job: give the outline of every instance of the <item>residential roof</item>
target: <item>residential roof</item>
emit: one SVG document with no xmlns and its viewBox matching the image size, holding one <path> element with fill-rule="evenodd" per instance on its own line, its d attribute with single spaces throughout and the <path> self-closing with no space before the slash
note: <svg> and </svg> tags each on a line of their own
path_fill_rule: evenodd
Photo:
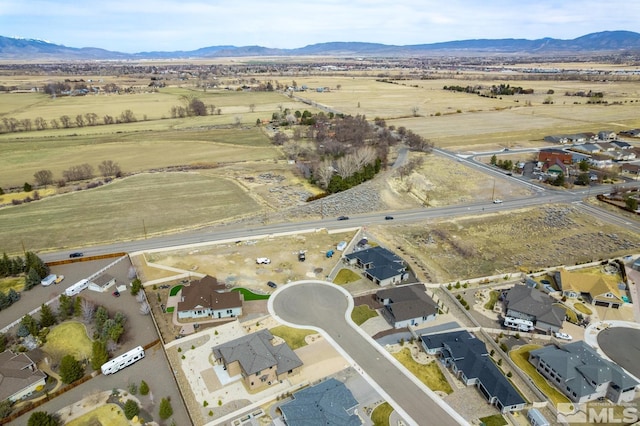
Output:
<svg viewBox="0 0 640 426">
<path fill-rule="evenodd" d="M 507 308 L 519 312 L 536 317 L 536 321 L 542 321 L 549 324 L 555 325 L 561 328 L 565 317 L 565 309 L 560 306 L 554 305 L 554 299 L 539 290 L 523 285 L 516 285 L 507 292 L 506 299 Z"/>
<path fill-rule="evenodd" d="M 353 413 L 353 409 L 357 406 L 358 402 L 346 386 L 333 377 L 318 384 L 299 391 L 293 394 L 293 400 L 280 406 L 284 418 L 288 426 L 358 426 L 362 424 L 358 415 Z"/>
<path fill-rule="evenodd" d="M 568 387 L 570 392 L 576 392 L 577 398 L 594 393 L 598 385 L 609 382 L 618 386 L 623 390 L 631 388 L 640 384 L 620 367 L 614 363 L 600 357 L 595 350 L 582 341 L 578 341 L 561 346 L 551 345 L 530 352 L 531 355 L 542 360 L 560 375 L 563 381 L 563 386 Z M 593 382 L 597 383 L 594 387 Z"/>
<path fill-rule="evenodd" d="M 177 304 L 178 311 L 190 311 L 196 309 L 215 309 L 215 310 L 236 308 L 242 306 L 242 300 L 241 293 L 237 291 L 219 292 L 219 290 L 225 288 L 224 284 L 219 284 L 215 278 L 206 279 L 208 276 L 201 280 L 192 282 L 189 286 L 182 287 L 182 300 Z"/>
<path fill-rule="evenodd" d="M 364 250 L 360 250 L 343 256 L 348 260 L 357 259 L 361 265 L 370 265 L 366 268 L 366 272 L 373 277 L 383 280 L 396 276 L 406 270 L 403 259 L 387 249 L 380 246 L 376 246 Z"/>
<path fill-rule="evenodd" d="M 108 274 L 102 274 L 96 278 L 91 281 L 93 283 L 101 287 L 105 286 L 106 285 L 110 282 L 115 279 L 114 277 Z"/>
<path fill-rule="evenodd" d="M 24 353 L 14 353 L 9 350 L 0 353 L 0 401 L 3 401 L 18 392 L 38 382 L 47 377 L 45 373 L 37 369 L 33 361 Z"/>
<path fill-rule="evenodd" d="M 622 300 L 620 292 L 615 284 L 606 280 L 602 276 L 583 273 L 571 272 L 562 269 L 554 273 L 554 278 L 562 291 L 572 291 L 579 293 L 589 293 L 592 298 L 598 297 L 602 299 L 609 299 Z M 615 297 L 609 298 L 603 295 L 610 293 Z"/>
<path fill-rule="evenodd" d="M 414 284 L 404 286 L 381 290 L 376 294 L 379 299 L 386 300 L 390 300 L 387 304 L 389 311 L 397 321 L 402 321 L 417 318 L 428 317 L 438 312 L 438 305 L 427 295 L 423 284 Z"/>
<path fill-rule="evenodd" d="M 488 355 L 485 344 L 466 330 L 432 335 L 421 335 L 423 342 L 427 341 L 432 345 L 438 342 L 445 347 L 458 370 L 462 371 L 467 379 L 478 379 L 490 395 L 497 398 L 503 406 L 512 406 L 527 403 L 520 394 L 497 367 Z"/>
<path fill-rule="evenodd" d="M 271 341 L 274 337 L 268 330 L 264 329 L 254 333 L 250 334 L 223 344 L 213 347 L 213 352 L 216 358 L 222 358 L 226 364 L 238 361 L 242 369 L 246 375 L 254 374 L 262 371 L 272 366 L 277 366 L 277 374 L 281 374 L 299 367 L 303 364 L 300 359 L 289 346 L 285 343 L 278 345 L 272 345 Z"/>
</svg>

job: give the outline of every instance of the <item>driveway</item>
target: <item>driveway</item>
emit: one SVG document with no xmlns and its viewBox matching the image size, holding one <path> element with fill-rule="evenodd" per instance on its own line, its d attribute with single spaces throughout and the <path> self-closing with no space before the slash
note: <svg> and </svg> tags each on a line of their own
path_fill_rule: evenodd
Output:
<svg viewBox="0 0 640 426">
<path fill-rule="evenodd" d="M 321 281 L 300 281 L 278 289 L 269 300 L 269 310 L 278 321 L 306 328 L 313 327 L 319 330 L 352 364 L 393 407 L 409 424 L 416 425 L 425 419 L 430 419 L 432 424 L 445 425 L 467 424 L 467 422 L 423 384 L 407 371 L 404 367 L 350 320 L 350 313 L 353 308 L 353 300 L 349 294 L 341 288 L 333 284 Z"/>
</svg>

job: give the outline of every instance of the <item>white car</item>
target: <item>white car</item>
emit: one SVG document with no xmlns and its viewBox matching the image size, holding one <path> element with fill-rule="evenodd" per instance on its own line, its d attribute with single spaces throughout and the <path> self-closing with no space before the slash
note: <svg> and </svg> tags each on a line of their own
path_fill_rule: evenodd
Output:
<svg viewBox="0 0 640 426">
<path fill-rule="evenodd" d="M 257 258 L 256 261 L 257 264 L 270 264 L 271 262 L 272 261 L 268 258 L 263 257 L 261 258 Z"/>
<path fill-rule="evenodd" d="M 564 340 L 572 340 L 572 336 L 566 333 L 560 332 L 556 332 L 555 335 L 556 338 Z"/>
<path fill-rule="evenodd" d="M 501 199 L 494 199 L 493 202 L 495 204 L 499 204 L 503 202 Z"/>
</svg>

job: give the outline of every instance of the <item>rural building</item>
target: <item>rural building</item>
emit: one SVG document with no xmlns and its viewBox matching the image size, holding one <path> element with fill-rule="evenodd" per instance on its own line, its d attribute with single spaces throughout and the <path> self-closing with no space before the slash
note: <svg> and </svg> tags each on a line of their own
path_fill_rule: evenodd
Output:
<svg viewBox="0 0 640 426">
<path fill-rule="evenodd" d="M 355 266 L 363 270 L 363 275 L 380 286 L 385 286 L 398 283 L 407 278 L 406 267 L 403 259 L 383 247 L 377 246 L 354 252 L 343 256 L 343 261 L 348 264 Z"/>
<path fill-rule="evenodd" d="M 526 402 L 518 391 L 502 373 L 491 359 L 484 343 L 466 330 L 455 331 L 436 334 L 426 334 L 421 336 L 422 345 L 427 353 L 438 356 L 443 364 L 450 369 L 455 376 L 468 386 L 475 385 L 490 404 L 494 405 L 503 413 L 521 410 L 525 407 Z"/>
<path fill-rule="evenodd" d="M 554 279 L 563 295 L 569 298 L 576 298 L 581 297 L 587 302 L 595 305 L 613 308 L 619 308 L 623 302 L 622 295 L 617 285 L 611 281 L 606 280 L 602 277 L 598 275 L 587 274 L 575 272 L 569 272 L 562 269 L 559 271 L 554 272 Z"/>
<path fill-rule="evenodd" d="M 595 350 L 582 341 L 578 341 L 561 346 L 551 345 L 530 352 L 529 362 L 535 366 L 537 371 L 572 401 L 580 403 L 594 400 L 605 397 L 616 404 L 631 401 L 635 398 L 636 387 L 639 383 L 629 375 L 618 365 L 599 356 Z"/>
<path fill-rule="evenodd" d="M 214 277 L 206 276 L 199 281 L 194 281 L 189 285 L 183 287 L 181 291 L 180 300 L 177 305 L 178 319 L 195 318 L 233 318 L 242 315 L 242 309 L 243 303 L 242 294 L 237 291 L 226 291 L 226 287 L 223 283 L 219 283 Z"/>
<path fill-rule="evenodd" d="M 216 363 L 223 365 L 231 377 L 241 375 L 247 387 L 251 390 L 276 383 L 294 374 L 298 373 L 303 364 L 301 360 L 285 342 L 278 345 L 271 344 L 274 337 L 268 330 L 265 329 L 214 347 L 213 352 Z"/>
<path fill-rule="evenodd" d="M 116 278 L 108 274 L 102 274 L 97 277 L 93 278 L 89 283 L 89 289 L 93 291 L 103 292 L 116 283 Z"/>
<path fill-rule="evenodd" d="M 562 174 L 566 176 L 568 174 L 567 167 L 562 161 L 557 158 L 544 163 L 542 167 L 542 171 L 548 174 L 556 177 Z"/>
<path fill-rule="evenodd" d="M 565 316 L 565 309 L 561 306 L 554 305 L 555 300 L 548 295 L 534 288 L 528 287 L 524 285 L 517 285 L 509 289 L 504 300 L 504 309 L 507 317 L 519 318 L 533 322 L 535 328 L 546 333 L 551 333 L 559 331 L 562 327 Z"/>
<path fill-rule="evenodd" d="M 572 164 L 572 153 L 568 152 L 558 149 L 542 149 L 538 154 L 538 161 L 544 163 L 555 163 L 555 160 L 559 160 L 562 164 Z"/>
<path fill-rule="evenodd" d="M 0 353 L 0 401 L 8 400 L 14 402 L 19 400 L 24 397 L 28 396 L 38 389 L 45 386 L 47 375 L 38 369 L 35 363 L 24 353 L 14 353 L 9 350 Z"/>
<path fill-rule="evenodd" d="M 427 295 L 423 284 L 414 284 L 381 290 L 376 293 L 376 299 L 384 306 L 382 310 L 382 316 L 395 328 L 402 328 L 410 326 L 415 326 L 435 319 L 439 309 L 437 304 Z"/>
<path fill-rule="evenodd" d="M 361 426 L 362 422 L 356 412 L 358 402 L 348 388 L 341 381 L 331 378 L 318 384 L 296 392 L 292 396 L 294 400 L 284 403 L 279 407 L 282 412 L 284 420 L 287 426 L 328 425 Z"/>
</svg>

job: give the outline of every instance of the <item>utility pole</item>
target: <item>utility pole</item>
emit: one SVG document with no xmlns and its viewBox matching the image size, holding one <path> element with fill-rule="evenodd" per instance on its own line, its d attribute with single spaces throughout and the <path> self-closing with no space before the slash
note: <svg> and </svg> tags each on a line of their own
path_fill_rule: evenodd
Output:
<svg viewBox="0 0 640 426">
<path fill-rule="evenodd" d="M 147 232 L 145 222 L 143 218 L 142 220 L 143 224 L 143 228 L 145 240 L 147 239 Z"/>
</svg>

